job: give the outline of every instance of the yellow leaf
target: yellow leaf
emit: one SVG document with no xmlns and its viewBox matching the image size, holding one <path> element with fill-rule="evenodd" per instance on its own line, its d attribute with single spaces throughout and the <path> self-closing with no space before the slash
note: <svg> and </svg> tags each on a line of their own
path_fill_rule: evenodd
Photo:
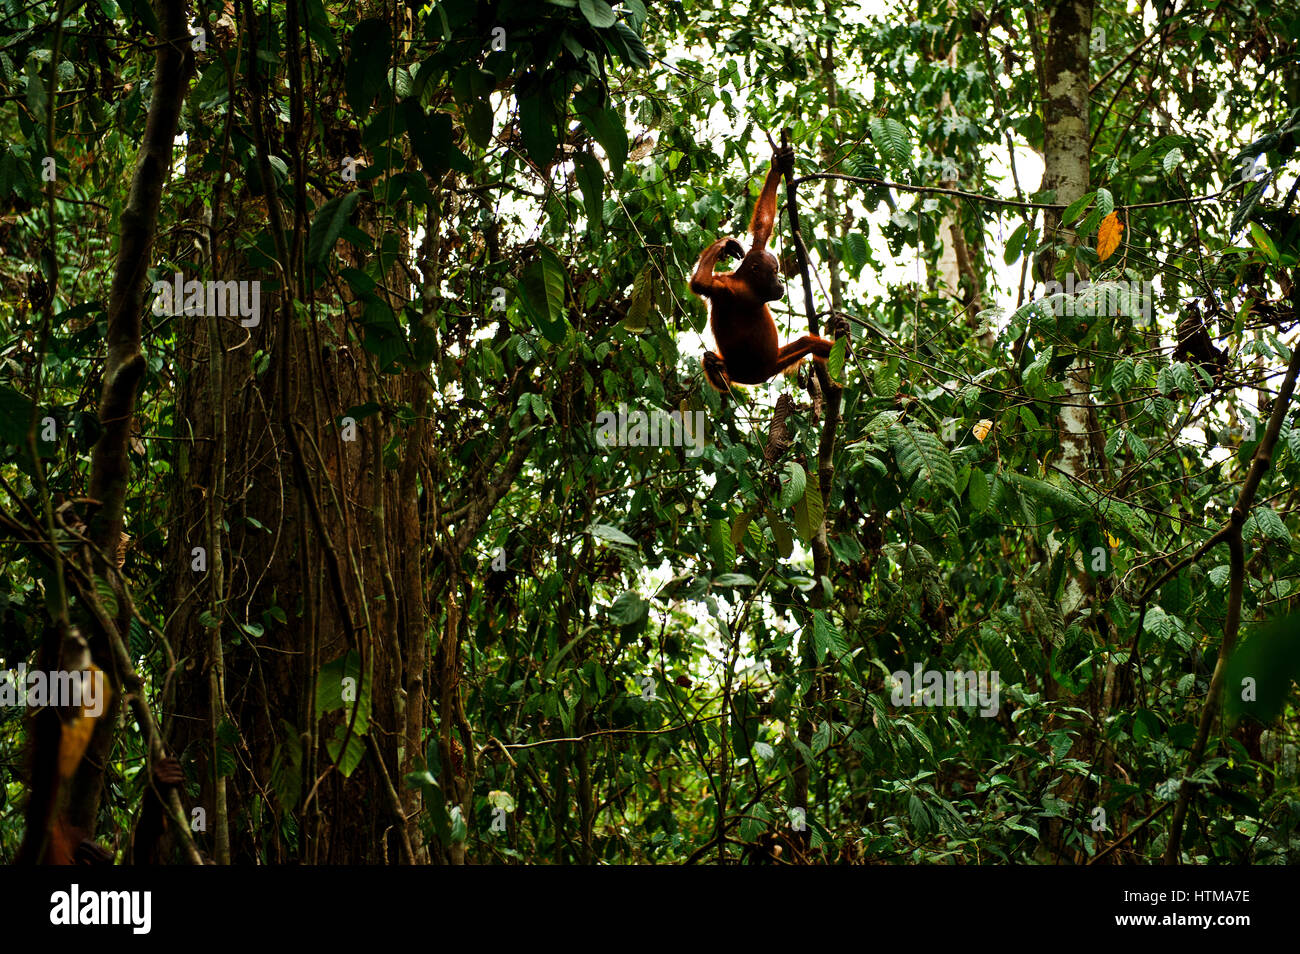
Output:
<svg viewBox="0 0 1300 954">
<path fill-rule="evenodd" d="M 982 419 L 972 426 L 972 432 L 978 441 L 983 442 L 991 430 L 993 422 L 988 419 Z"/>
<path fill-rule="evenodd" d="M 1112 255 L 1119 245 L 1123 226 L 1119 221 L 1117 213 L 1112 211 L 1102 222 L 1098 230 L 1097 253 L 1099 261 L 1104 261 Z"/>
</svg>

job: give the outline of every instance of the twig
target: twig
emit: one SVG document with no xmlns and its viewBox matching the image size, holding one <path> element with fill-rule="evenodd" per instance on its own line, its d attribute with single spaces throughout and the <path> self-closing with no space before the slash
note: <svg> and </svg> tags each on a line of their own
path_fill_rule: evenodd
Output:
<svg viewBox="0 0 1300 954">
<path fill-rule="evenodd" d="M 1165 802 L 1156 810 L 1138 822 L 1123 836 L 1098 853 L 1088 861 L 1087 865 L 1095 864 L 1119 848 L 1128 841 L 1149 823 L 1161 815 L 1171 806 L 1174 802 Z"/>
</svg>

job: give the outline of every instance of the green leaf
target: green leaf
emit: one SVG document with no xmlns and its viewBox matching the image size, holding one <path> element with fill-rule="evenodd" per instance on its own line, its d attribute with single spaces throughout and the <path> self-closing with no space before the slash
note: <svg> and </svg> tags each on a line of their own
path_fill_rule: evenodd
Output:
<svg viewBox="0 0 1300 954">
<path fill-rule="evenodd" d="M 914 489 L 921 493 L 929 492 L 926 488 L 954 490 L 956 472 L 946 446 L 935 434 L 910 425 L 892 428 L 894 451 L 902 474 L 907 480 L 916 482 Z"/>
<path fill-rule="evenodd" d="M 360 657 L 356 651 L 351 651 L 322 666 L 319 671 L 316 698 L 316 714 L 318 718 L 329 712 L 350 707 L 356 700 L 345 702 L 344 698 L 345 690 L 356 688 L 360 699 Z M 354 680 L 354 684 L 347 681 Z"/>
<path fill-rule="evenodd" d="M 546 420 L 549 415 L 549 410 L 541 394 L 534 392 L 530 392 L 524 396 L 528 399 L 532 414 L 540 421 Z"/>
<path fill-rule="evenodd" d="M 599 162 L 588 152 L 583 151 L 576 156 L 575 163 L 576 176 L 583 195 L 589 230 L 593 235 L 600 235 L 603 223 L 604 187 L 604 174 Z"/>
<path fill-rule="evenodd" d="M 486 148 L 492 140 L 493 128 L 493 115 L 490 106 L 482 100 L 476 100 L 464 105 L 464 125 L 471 142 L 480 148 Z"/>
<path fill-rule="evenodd" d="M 634 69 L 641 70 L 650 66 L 651 60 L 648 51 L 640 38 L 635 31 L 624 22 L 620 21 L 615 24 L 613 31 L 606 34 L 606 38 L 624 64 Z"/>
<path fill-rule="evenodd" d="M 385 75 L 389 71 L 392 54 L 392 34 L 386 18 L 376 18 L 363 19 L 352 31 L 350 41 L 350 52 L 344 82 L 345 91 L 349 105 L 357 114 L 366 114 L 370 109 L 376 96 L 385 84 Z"/>
<path fill-rule="evenodd" d="M 1096 192 L 1098 219 L 1104 218 L 1114 210 L 1114 201 L 1112 193 L 1108 189 L 1102 188 L 1098 188 Z"/>
<path fill-rule="evenodd" d="M 1282 711 L 1292 693 L 1292 683 L 1300 677 L 1300 613 L 1293 614 L 1264 624 L 1255 628 L 1235 651 L 1228 663 L 1224 702 L 1227 712 L 1235 718 L 1248 713 L 1265 725 L 1272 723 Z"/>
<path fill-rule="evenodd" d="M 616 625 L 623 626 L 639 622 L 647 617 L 649 607 L 649 603 L 636 592 L 629 590 L 620 594 L 605 612 L 611 622 Z"/>
<path fill-rule="evenodd" d="M 1175 147 L 1186 142 L 1191 142 L 1185 137 L 1174 135 L 1167 135 L 1144 147 L 1132 159 L 1130 169 L 1135 171 L 1141 168 L 1157 154 L 1163 155 L 1171 147 Z"/>
<path fill-rule="evenodd" d="M 1085 218 L 1073 227 L 1079 236 L 1090 236 L 1097 232 L 1102 216 L 1100 205 L 1094 205 Z M 1080 297 L 1076 294 L 1076 301 Z"/>
<path fill-rule="evenodd" d="M 1072 492 L 1056 485 L 1017 473 L 1008 473 L 1003 475 L 1028 495 L 1052 507 L 1058 517 L 1070 517 L 1081 520 L 1085 520 L 1093 516 L 1091 509 Z"/>
<path fill-rule="evenodd" d="M 987 476 L 980 470 L 976 469 L 971 472 L 967 487 L 968 497 L 972 508 L 977 513 L 984 513 L 987 509 L 990 497 L 990 486 Z"/>
<path fill-rule="evenodd" d="M 426 114 L 416 99 L 408 99 L 402 104 L 411 145 L 426 172 L 435 176 L 451 169 L 465 173 L 471 173 L 473 168 L 469 160 L 454 143 L 452 118 L 446 113 L 436 111 Z"/>
<path fill-rule="evenodd" d="M 1111 386 L 1115 393 L 1122 394 L 1131 388 L 1135 382 L 1134 362 L 1132 358 L 1126 356 L 1117 361 L 1111 373 Z"/>
<path fill-rule="evenodd" d="M 818 476 L 815 471 L 807 474 L 807 479 L 804 495 L 796 502 L 794 510 L 795 524 L 801 538 L 809 542 L 821 527 L 824 520 L 824 506 L 818 483 Z"/>
<path fill-rule="evenodd" d="M 795 461 L 788 461 L 785 466 L 779 502 L 779 506 L 784 509 L 792 506 L 804 496 L 807 480 L 807 476 L 802 466 Z"/>
<path fill-rule="evenodd" d="M 333 737 L 326 740 L 326 748 L 342 774 L 347 777 L 360 765 L 366 750 L 364 738 L 369 728 L 372 682 L 368 674 L 361 672 L 359 655 L 355 650 L 321 666 L 318 674 L 316 698 L 316 716 L 318 720 L 327 713 L 342 710 L 342 718 L 336 723 Z"/>
<path fill-rule="evenodd" d="M 733 544 L 738 545 L 746 538 L 746 532 L 749 528 L 754 514 L 750 511 L 746 511 L 737 516 L 731 527 L 730 534 L 730 539 Z"/>
<path fill-rule="evenodd" d="M 373 291 L 377 285 L 376 280 L 357 268 L 345 268 L 340 270 L 339 274 L 349 285 L 358 298 L 369 300 Z"/>
<path fill-rule="evenodd" d="M 558 257 L 548 248 L 542 247 L 539 256 L 526 266 L 520 282 L 520 298 L 538 328 L 548 340 L 557 345 L 563 342 L 567 331 L 567 323 L 564 316 L 566 273 Z"/>
<path fill-rule="evenodd" d="M 872 118 L 869 124 L 871 138 L 876 148 L 888 163 L 898 168 L 908 168 L 911 164 L 911 148 L 907 129 L 900 121 L 890 118 Z"/>
<path fill-rule="evenodd" d="M 1139 513 L 1129 506 L 1086 485 L 1080 484 L 1077 489 L 1080 495 L 1084 498 L 1092 512 L 1113 528 L 1125 534 L 1145 549 L 1152 546 Z M 1139 440 L 1135 435 L 1129 432 L 1131 439 Z"/>
<path fill-rule="evenodd" d="M 1145 443 L 1141 437 L 1131 430 L 1127 429 L 1123 429 L 1123 433 L 1131 452 L 1140 460 L 1144 460 L 1148 456 L 1149 451 Z"/>
<path fill-rule="evenodd" d="M 4 443 L 20 446 L 26 444 L 28 431 L 34 412 L 34 403 L 21 393 L 6 385 L 0 384 L 0 438 Z"/>
<path fill-rule="evenodd" d="M 899 375 L 886 364 L 882 363 L 877 365 L 873 372 L 872 393 L 878 397 L 892 397 L 897 394 L 900 386 Z"/>
<path fill-rule="evenodd" d="M 597 88 L 593 85 L 580 92 L 574 99 L 574 104 L 583 125 L 605 152 L 613 175 L 617 177 L 621 175 L 628 152 L 628 139 L 626 129 L 620 116 L 614 111 L 603 105 Z"/>
<path fill-rule="evenodd" d="M 745 574 L 741 573 L 726 573 L 717 577 L 713 580 L 711 585 L 721 587 L 757 586 L 757 581 Z"/>
<path fill-rule="evenodd" d="M 516 809 L 516 803 L 512 796 L 506 792 L 497 790 L 488 792 L 488 802 L 492 807 L 502 809 L 508 813 L 513 813 Z"/>
<path fill-rule="evenodd" d="M 1273 241 L 1262 227 L 1257 222 L 1251 222 L 1249 227 L 1253 243 L 1265 256 L 1269 260 L 1275 263 L 1279 260 L 1278 251 Z"/>
<path fill-rule="evenodd" d="M 1012 234 L 1008 240 L 1004 252 L 1004 262 L 1009 265 L 1015 262 L 1021 257 L 1026 239 L 1028 235 L 1028 223 L 1021 223 Z"/>
<path fill-rule="evenodd" d="M 1039 423 L 1032 410 L 1028 406 L 1021 404 L 1018 409 L 1022 424 L 1027 432 L 1032 433 L 1038 429 Z"/>
<path fill-rule="evenodd" d="M 617 17 L 610 5 L 602 0 L 579 0 L 579 7 L 583 15 L 592 26 L 598 29 L 603 29 L 613 26 L 617 21 Z"/>
<path fill-rule="evenodd" d="M 783 559 L 789 558 L 793 550 L 793 538 L 789 528 L 772 510 L 766 510 L 765 515 L 778 551 Z"/>
<path fill-rule="evenodd" d="M 394 98 L 399 99 L 404 99 L 412 95 L 414 91 L 414 84 L 410 71 L 405 67 L 399 67 L 395 70 L 386 70 L 385 77 L 391 82 Z"/>
<path fill-rule="evenodd" d="M 305 7 L 308 33 L 312 41 L 324 50 L 332 61 L 340 57 L 340 50 L 331 30 L 328 18 L 324 9 L 322 0 L 306 0 Z"/>
<path fill-rule="evenodd" d="M 1251 186 L 1241 200 L 1231 220 L 1228 231 L 1229 235 L 1235 236 L 1250 219 L 1262 199 L 1267 192 L 1275 176 L 1275 172 L 1271 170 Z"/>
<path fill-rule="evenodd" d="M 847 344 L 846 339 L 840 338 L 835 341 L 827 362 L 827 373 L 833 381 L 843 384 L 843 374 L 847 350 Z"/>
<path fill-rule="evenodd" d="M 1285 524 L 1277 512 L 1267 505 L 1260 505 L 1255 508 L 1252 513 L 1258 532 L 1267 539 L 1277 540 L 1284 543 L 1290 543 L 1291 536 Z"/>
<path fill-rule="evenodd" d="M 908 805 L 909 815 L 916 835 L 925 835 L 931 829 L 931 818 L 925 805 L 915 793 L 909 795 Z"/>
<path fill-rule="evenodd" d="M 866 237 L 863 233 L 855 231 L 848 234 L 844 240 L 845 251 L 851 254 L 854 263 L 859 266 L 866 263 L 869 259 L 868 245 Z"/>
<path fill-rule="evenodd" d="M 635 540 L 617 528 L 609 525 L 593 523 L 586 530 L 595 537 L 610 542 L 635 548 L 637 544 Z"/>
<path fill-rule="evenodd" d="M 734 565 L 736 558 L 736 547 L 731 537 L 730 530 L 725 520 L 715 519 L 709 523 L 709 541 L 712 560 L 719 569 L 727 570 Z"/>
<path fill-rule="evenodd" d="M 449 815 L 451 824 L 450 831 L 450 839 L 453 844 L 460 844 L 466 842 L 468 835 L 468 827 L 461 806 L 457 805 L 451 809 Z"/>
<path fill-rule="evenodd" d="M 364 348 L 378 357 L 381 368 L 389 368 L 406 351 L 407 339 L 395 315 L 386 302 L 376 299 L 365 304 L 359 323 L 363 329 L 362 341 Z"/>
<path fill-rule="evenodd" d="M 302 738 L 296 727 L 282 718 L 281 725 L 285 731 L 273 750 L 271 780 L 272 788 L 283 803 L 295 804 L 301 791 L 302 755 Z"/>
<path fill-rule="evenodd" d="M 354 190 L 328 200 L 316 213 L 309 230 L 306 254 L 307 262 L 312 266 L 326 271 L 326 261 L 362 194 L 363 190 Z"/>
<path fill-rule="evenodd" d="M 636 277 L 626 316 L 623 320 L 623 327 L 630 333 L 640 333 L 647 330 L 653 289 L 653 274 L 651 266 L 648 262 Z"/>
<path fill-rule="evenodd" d="M 829 723 L 823 720 L 818 726 L 814 733 L 811 743 L 811 748 L 814 755 L 819 755 L 828 749 L 831 741 L 831 729 Z"/>
<path fill-rule="evenodd" d="M 1070 204 L 1062 214 L 1062 224 L 1069 224 L 1075 221 L 1084 209 L 1094 198 L 1097 193 L 1093 192 L 1083 195 Z"/>
<path fill-rule="evenodd" d="M 544 168 L 549 166 L 558 142 L 555 129 L 556 119 L 554 107 L 550 100 L 538 92 L 531 95 L 520 96 L 518 100 L 519 122 L 525 148 L 530 158 L 538 165 Z"/>
<path fill-rule="evenodd" d="M 46 110 L 46 104 L 47 98 L 45 90 L 45 85 L 39 71 L 34 69 L 29 65 L 26 78 L 27 105 L 32 115 L 43 116 Z"/>
<path fill-rule="evenodd" d="M 622 8 L 629 13 L 629 22 L 640 30 L 649 16 L 643 0 L 622 0 Z"/>
<path fill-rule="evenodd" d="M 94 579 L 95 591 L 100 603 L 110 617 L 117 617 L 118 607 L 117 595 L 109 581 L 95 574 Z"/>
<path fill-rule="evenodd" d="M 1179 362 L 1171 366 L 1174 379 L 1182 393 L 1190 397 L 1195 397 L 1202 391 L 1201 385 L 1202 379 L 1193 366 L 1183 362 Z"/>
<path fill-rule="evenodd" d="M 1037 396 L 1045 396 L 1044 387 L 1044 377 L 1050 365 L 1053 355 L 1053 349 L 1049 346 L 1025 370 L 1023 377 L 1025 389 L 1029 394 Z"/>
<path fill-rule="evenodd" d="M 815 610 L 813 624 L 813 640 L 818 662 L 823 662 L 829 652 L 836 660 L 848 653 L 848 647 L 843 636 L 833 622 L 828 618 L 823 610 Z"/>
</svg>

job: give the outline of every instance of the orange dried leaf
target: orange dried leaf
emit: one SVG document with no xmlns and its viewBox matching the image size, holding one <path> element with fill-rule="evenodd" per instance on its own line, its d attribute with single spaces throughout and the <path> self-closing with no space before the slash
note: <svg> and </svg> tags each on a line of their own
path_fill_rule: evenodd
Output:
<svg viewBox="0 0 1300 954">
<path fill-rule="evenodd" d="M 1098 230 L 1097 253 L 1099 261 L 1104 261 L 1112 255 L 1119 245 L 1123 226 L 1120 222 L 1116 212 L 1111 212 L 1102 222 Z"/>
</svg>

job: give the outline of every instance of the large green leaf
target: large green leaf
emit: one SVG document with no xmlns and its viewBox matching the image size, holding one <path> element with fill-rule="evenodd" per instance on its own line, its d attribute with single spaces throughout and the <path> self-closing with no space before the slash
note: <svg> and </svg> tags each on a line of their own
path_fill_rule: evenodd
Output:
<svg viewBox="0 0 1300 954">
<path fill-rule="evenodd" d="M 890 118 L 873 118 L 869 124 L 872 142 L 888 163 L 896 169 L 905 169 L 911 166 L 911 147 L 907 129 L 900 121 Z"/>
<path fill-rule="evenodd" d="M 550 250 L 543 247 L 536 258 L 525 267 L 520 284 L 520 298 L 535 324 L 545 337 L 554 344 L 562 344 L 567 332 L 567 324 L 564 315 L 566 276 L 565 271 L 557 256 Z"/>
<path fill-rule="evenodd" d="M 350 39 L 350 49 L 344 83 L 345 90 L 349 104 L 356 113 L 363 115 L 369 111 L 377 95 L 385 84 L 385 74 L 390 68 L 393 51 L 391 30 L 386 19 L 377 17 L 362 20 L 352 31 Z"/>
<path fill-rule="evenodd" d="M 598 90 L 593 84 L 575 97 L 574 105 L 584 126 L 605 151 L 614 177 L 620 176 L 628 153 L 628 141 L 626 129 L 620 116 L 602 103 Z"/>
<path fill-rule="evenodd" d="M 0 439 L 9 444 L 20 446 L 26 443 L 28 430 L 33 416 L 34 404 L 27 397 L 9 386 L 0 384 Z"/>
<path fill-rule="evenodd" d="M 897 426 L 892 429 L 893 444 L 900 471 L 909 481 L 916 481 L 916 489 L 922 493 L 932 493 L 927 488 L 940 489 L 952 492 L 955 484 L 956 472 L 947 448 L 935 434 L 911 425 Z"/>
<path fill-rule="evenodd" d="M 599 162 L 589 153 L 584 151 L 575 157 L 575 173 L 583 194 L 588 228 L 592 234 L 598 236 L 602 230 L 603 220 L 604 188 L 604 174 Z"/>
<path fill-rule="evenodd" d="M 548 168 L 555 153 L 558 140 L 556 130 L 557 119 L 554 106 L 549 97 L 540 92 L 519 96 L 519 123 L 524 145 L 530 158 L 540 167 Z"/>
<path fill-rule="evenodd" d="M 450 169 L 469 174 L 473 167 L 469 160 L 455 144 L 452 119 L 448 114 L 441 112 L 424 113 L 417 100 L 407 99 L 403 104 L 408 134 L 413 148 L 427 174 L 435 177 Z"/>
<path fill-rule="evenodd" d="M 613 10 L 605 0 L 579 0 L 579 8 L 583 15 L 592 26 L 601 29 L 613 26 L 617 19 Z"/>
<path fill-rule="evenodd" d="M 317 211 L 309 229 L 306 253 L 306 261 L 312 266 L 322 270 L 327 269 L 327 260 L 334 246 L 362 195 L 363 190 L 352 190 L 329 200 Z"/>
<path fill-rule="evenodd" d="M 1264 726 L 1272 723 L 1282 711 L 1288 700 L 1294 698 L 1296 683 L 1300 678 L 1300 613 L 1293 613 L 1285 617 L 1253 627 L 1231 657 L 1226 673 L 1224 702 L 1227 712 L 1236 717 L 1248 714 Z"/>
</svg>

